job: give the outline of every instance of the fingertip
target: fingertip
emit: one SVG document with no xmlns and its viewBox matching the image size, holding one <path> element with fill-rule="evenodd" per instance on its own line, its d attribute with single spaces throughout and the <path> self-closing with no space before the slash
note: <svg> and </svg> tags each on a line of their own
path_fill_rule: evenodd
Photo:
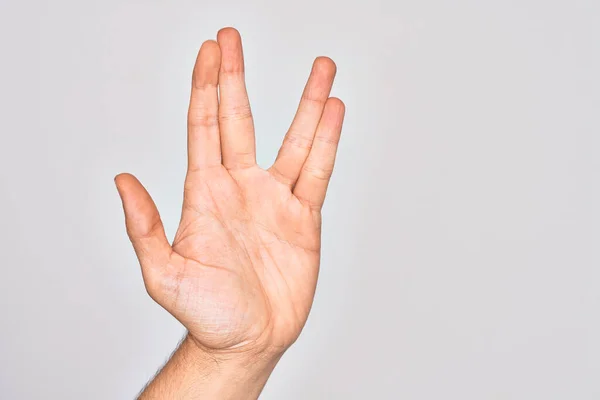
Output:
<svg viewBox="0 0 600 400">
<path fill-rule="evenodd" d="M 121 192 L 133 183 L 139 183 L 139 181 L 132 174 L 128 173 L 119 173 L 114 177 L 114 181 L 116 185 L 118 190 Z"/>
<path fill-rule="evenodd" d="M 194 87 L 200 89 L 209 86 L 215 86 L 218 82 L 218 75 L 221 62 L 221 52 L 219 44 L 213 40 L 208 40 L 203 43 L 198 53 L 193 73 L 193 79 Z"/>
<path fill-rule="evenodd" d="M 213 40 L 208 40 L 203 42 L 199 51 L 198 57 L 202 60 L 204 64 L 209 65 L 214 65 L 220 63 L 220 47 L 217 41 Z"/>
<path fill-rule="evenodd" d="M 313 64 L 313 68 L 317 71 L 324 72 L 330 75 L 335 75 L 337 71 L 337 66 L 335 62 L 330 58 L 326 56 L 320 56 L 315 59 Z"/>
<path fill-rule="evenodd" d="M 145 207 L 145 203 L 149 200 L 151 201 L 149 194 L 141 183 L 134 175 L 127 173 L 120 173 L 115 178 L 115 183 L 125 211 L 136 209 L 140 207 Z"/>
<path fill-rule="evenodd" d="M 336 97 L 330 97 L 327 101 L 326 107 L 328 107 L 328 108 L 336 113 L 336 115 L 340 115 L 341 113 L 342 117 L 345 114 L 346 106 L 344 102 L 340 99 Z"/>
<path fill-rule="evenodd" d="M 129 178 L 126 176 L 130 175 L 126 173 L 118 173 L 114 178 L 114 182 L 117 189 L 120 195 L 122 195 L 122 192 L 123 182 Z"/>
<path fill-rule="evenodd" d="M 220 74 L 232 74 L 239 75 L 244 73 L 244 61 L 241 37 L 238 31 L 234 28 L 228 27 L 220 30 L 217 35 L 217 41 L 221 50 L 221 59 Z"/>
<path fill-rule="evenodd" d="M 238 30 L 232 27 L 225 27 L 221 29 L 220 29 L 217 34 L 217 41 L 220 42 L 224 40 L 229 40 L 233 39 L 234 40 L 241 39 L 241 36 Z"/>
<path fill-rule="evenodd" d="M 204 41 L 201 46 L 201 49 L 207 47 L 217 46 L 218 48 L 218 43 L 217 41 L 213 39 L 209 39 L 209 40 Z"/>
<path fill-rule="evenodd" d="M 128 173 L 118 173 L 114 178 L 115 182 L 122 181 L 120 180 L 128 179 L 127 177 L 132 175 Z"/>
</svg>

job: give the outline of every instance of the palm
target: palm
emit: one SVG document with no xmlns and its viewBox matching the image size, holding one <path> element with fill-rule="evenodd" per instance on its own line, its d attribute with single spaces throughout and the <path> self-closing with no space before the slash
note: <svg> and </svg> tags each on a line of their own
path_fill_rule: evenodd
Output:
<svg viewBox="0 0 600 400">
<path fill-rule="evenodd" d="M 285 348 L 295 340 L 306 320 L 312 303 L 318 272 L 320 248 L 320 210 L 333 164 L 344 106 L 336 99 L 328 99 L 335 68 L 329 59 L 319 59 L 315 64 L 299 110 L 275 163 L 269 170 L 259 169 L 254 160 L 254 132 L 243 81 L 243 64 L 240 39 L 236 31 L 227 28 L 219 33 L 219 43 L 207 42 L 201 50 L 196 64 L 189 116 L 189 166 L 184 191 L 184 201 L 181 222 L 172 245 L 166 244 L 159 217 L 150 198 L 135 178 L 123 175 L 117 182 L 124 203 L 129 233 L 141 263 L 145 282 L 151 296 L 185 325 L 198 343 L 210 349 L 228 349 L 265 341 L 271 346 Z M 219 84 L 220 99 L 215 95 Z"/>
<path fill-rule="evenodd" d="M 188 265 L 178 277 L 177 291 L 170 296 L 170 309 L 188 325 L 195 336 L 210 347 L 225 347 L 253 340 L 270 328 L 279 335 L 278 342 L 289 343 L 300 329 L 307 317 L 315 284 L 319 259 L 319 220 L 311 209 L 300 202 L 287 187 L 275 180 L 268 172 L 256 167 L 231 174 L 224 168 L 214 169 L 205 174 L 190 177 L 186 190 L 186 201 L 181 224 L 173 244 L 174 251 L 186 259 Z M 195 299 L 191 305 L 189 299 Z"/>
</svg>

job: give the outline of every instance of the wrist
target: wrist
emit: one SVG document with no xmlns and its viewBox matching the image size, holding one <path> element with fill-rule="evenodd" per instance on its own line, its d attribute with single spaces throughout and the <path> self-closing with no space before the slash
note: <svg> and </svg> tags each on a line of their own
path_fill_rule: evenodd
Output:
<svg viewBox="0 0 600 400">
<path fill-rule="evenodd" d="M 184 339 L 180 347 L 186 363 L 196 370 L 198 380 L 197 384 L 203 386 L 210 387 L 210 392 L 204 392 L 204 398 L 210 399 L 212 394 L 217 399 L 257 399 L 263 387 L 283 353 L 264 347 L 244 347 L 221 350 L 208 349 L 196 340 L 189 332 Z"/>
<path fill-rule="evenodd" d="M 169 361 L 156 377 L 137 399 L 142 400 L 163 400 L 167 399 L 190 400 L 194 399 L 211 400 L 256 400 L 280 357 L 269 353 L 235 349 L 237 351 L 210 351 L 199 344 L 189 333 L 184 339 Z"/>
</svg>

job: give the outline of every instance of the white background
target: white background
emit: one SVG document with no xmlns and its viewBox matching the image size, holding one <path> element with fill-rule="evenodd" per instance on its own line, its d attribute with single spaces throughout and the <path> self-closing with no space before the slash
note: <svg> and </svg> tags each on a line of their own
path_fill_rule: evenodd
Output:
<svg viewBox="0 0 600 400">
<path fill-rule="evenodd" d="M 248 87 L 256 120 L 259 164 L 270 165 L 292 117 L 314 57 L 327 54 L 337 62 L 339 71 L 334 93 L 347 104 L 347 117 L 337 164 L 325 209 L 322 270 L 313 312 L 300 339 L 278 365 L 262 396 L 264 400 L 345 399 L 475 399 L 600 399 L 600 183 L 600 4 L 597 0 L 549 1 L 404 0 L 400 1 L 148 1 L 2 0 L 0 7 L 0 322 L 0 398 L 9 400 L 50 399 L 132 399 L 175 347 L 184 329 L 146 295 L 137 262 L 126 236 L 120 203 L 112 179 L 118 172 L 134 172 L 154 196 L 172 238 L 179 218 L 185 165 L 185 120 L 193 62 L 201 41 L 214 38 L 219 28 L 232 25 L 241 31 L 245 45 Z"/>
</svg>

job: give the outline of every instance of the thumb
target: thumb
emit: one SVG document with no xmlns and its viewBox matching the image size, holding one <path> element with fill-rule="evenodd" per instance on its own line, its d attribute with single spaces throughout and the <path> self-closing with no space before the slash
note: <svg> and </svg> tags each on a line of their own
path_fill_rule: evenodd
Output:
<svg viewBox="0 0 600 400">
<path fill-rule="evenodd" d="M 172 253 L 171 247 L 166 237 L 161 219 L 155 204 L 146 190 L 138 180 L 132 174 L 119 174 L 115 179 L 115 183 L 123 204 L 127 231 L 141 266 L 145 281 L 148 286 L 148 279 L 153 270 L 160 269 L 168 264 Z"/>
</svg>

